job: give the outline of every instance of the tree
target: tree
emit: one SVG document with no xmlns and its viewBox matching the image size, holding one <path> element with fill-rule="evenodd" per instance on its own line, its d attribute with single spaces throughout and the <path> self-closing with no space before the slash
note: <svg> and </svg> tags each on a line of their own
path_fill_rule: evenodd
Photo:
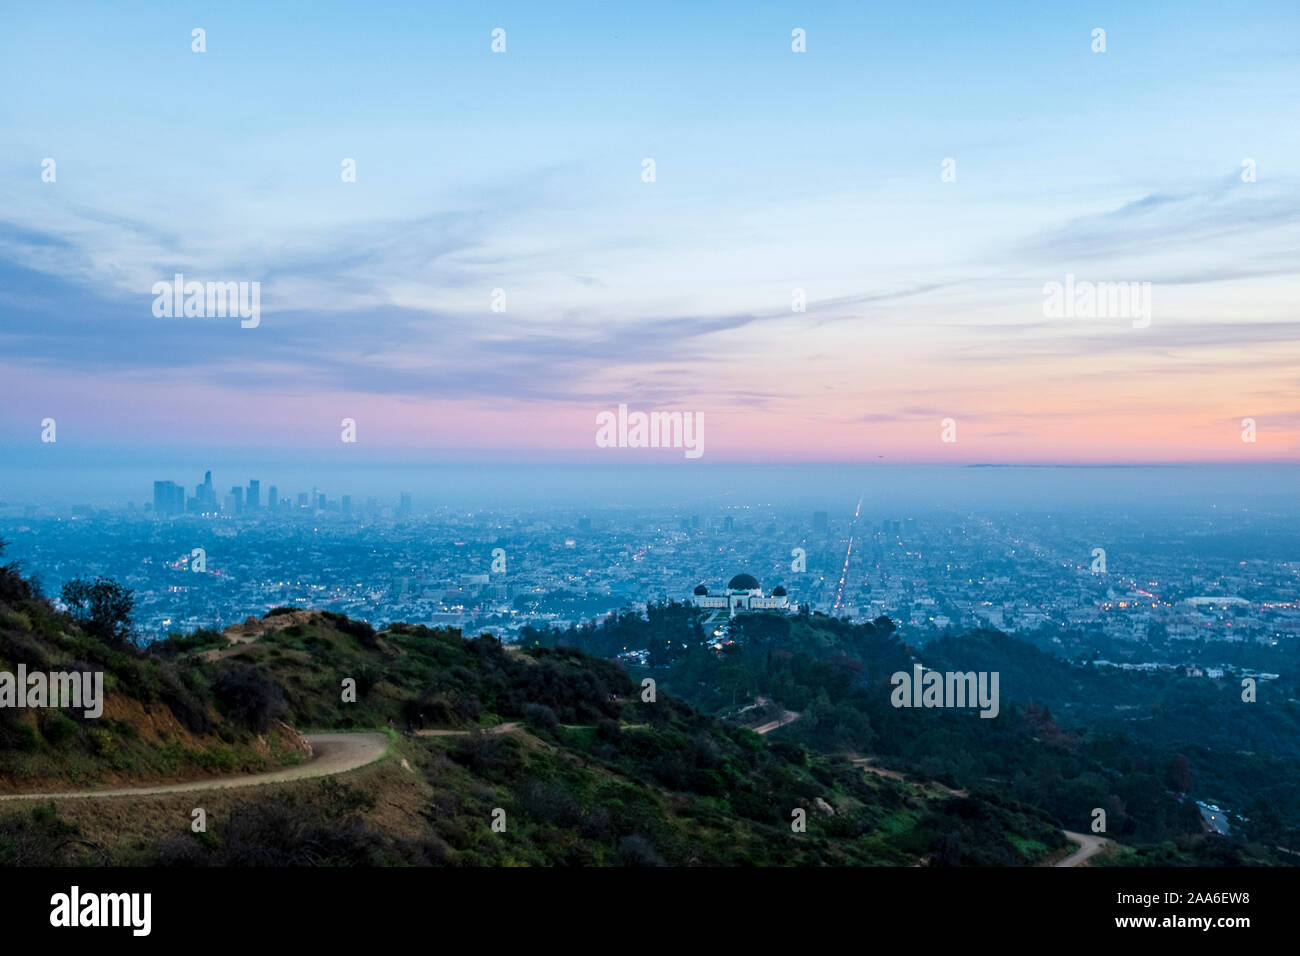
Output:
<svg viewBox="0 0 1300 956">
<path fill-rule="evenodd" d="M 1180 794 L 1184 794 L 1192 790 L 1193 780 L 1188 759 L 1182 755 L 1175 755 L 1168 760 L 1165 766 L 1165 784 L 1173 791 Z"/>
<path fill-rule="evenodd" d="M 13 601 L 25 600 L 39 595 L 39 590 L 34 581 L 27 580 L 22 573 L 21 562 L 15 561 L 0 566 L 0 600 Z M 0 538 L 0 557 L 10 543 Z"/>
<path fill-rule="evenodd" d="M 93 581 L 78 578 L 64 584 L 61 591 L 61 600 L 68 608 L 74 622 L 86 633 L 112 644 L 125 644 L 132 640 L 131 616 L 134 609 L 133 593 L 113 579 L 100 576 Z"/>
</svg>

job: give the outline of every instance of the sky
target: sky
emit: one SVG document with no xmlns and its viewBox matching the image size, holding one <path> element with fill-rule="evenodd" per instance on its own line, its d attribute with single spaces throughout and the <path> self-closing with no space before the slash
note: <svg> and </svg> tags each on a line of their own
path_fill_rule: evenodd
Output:
<svg viewBox="0 0 1300 956">
<path fill-rule="evenodd" d="M 55 470 L 239 458 L 360 465 L 370 462 L 653 462 L 1052 463 L 1295 462 L 1300 456 L 1300 126 L 1300 7 L 1293 3 L 1131 3 L 687 4 L 223 4 L 27 4 L 7 9 L 0 47 L 0 496 Z M 704 456 L 694 461 L 677 450 L 596 447 L 596 415 L 619 406 L 702 415 Z M 247 329 L 234 317 L 155 317 L 153 285 L 178 273 L 198 282 L 260 282 L 260 324 Z M 1150 283 L 1148 315 L 1047 315 L 1045 287 L 1069 281 Z M 342 418 L 355 420 L 357 443 L 341 443 Z M 56 420 L 56 442 L 41 442 L 45 418 Z M 792 52 L 792 30 L 804 30 L 807 52 Z"/>
</svg>

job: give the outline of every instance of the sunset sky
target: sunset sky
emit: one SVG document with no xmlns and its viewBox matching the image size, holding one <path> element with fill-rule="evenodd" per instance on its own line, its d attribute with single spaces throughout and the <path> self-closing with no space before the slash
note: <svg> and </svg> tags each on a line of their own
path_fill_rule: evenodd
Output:
<svg viewBox="0 0 1300 956">
<path fill-rule="evenodd" d="M 338 460 L 342 417 L 358 421 L 358 452 L 377 459 L 684 460 L 677 454 L 595 448 L 595 415 L 618 407 L 703 413 L 705 461 L 1094 462 L 1295 461 L 1300 455 L 1300 8 L 1293 1 L 1237 7 L 1191 4 L 840 4 L 810 15 L 797 4 L 569 4 L 562 18 L 538 4 L 395 5 L 381 26 L 344 3 L 269 10 L 258 4 L 16 6 L 6 12 L 0 55 L 0 459 L 35 468 L 45 417 L 83 464 L 221 447 Z M 189 280 L 261 282 L 261 325 L 245 330 L 236 318 L 155 318 L 151 286 L 180 272 Z M 1043 285 L 1070 275 L 1081 281 L 1151 283 L 1152 319 L 1144 329 L 1125 318 L 1045 318 Z M 791 52 L 791 29 L 806 30 L 807 53 Z M 957 442 L 940 442 L 942 419 L 956 420 Z M 192 28 L 205 29 L 207 53 L 191 52 Z M 495 27 L 506 29 L 507 52 L 490 51 Z M 1240 440 L 1245 417 L 1256 420 L 1257 442 Z M 44 158 L 57 161 L 56 182 L 41 181 Z M 341 181 L 344 159 L 356 159 L 356 183 Z M 1106 29 L 1106 52 L 1091 51 L 1095 27 Z M 807 312 L 792 312 L 793 289 L 806 291 Z M 955 159 L 956 182 L 940 180 L 944 159 Z M 491 311 L 493 289 L 505 290 L 506 312 Z M 656 181 L 642 181 L 644 158 L 655 160 Z"/>
</svg>

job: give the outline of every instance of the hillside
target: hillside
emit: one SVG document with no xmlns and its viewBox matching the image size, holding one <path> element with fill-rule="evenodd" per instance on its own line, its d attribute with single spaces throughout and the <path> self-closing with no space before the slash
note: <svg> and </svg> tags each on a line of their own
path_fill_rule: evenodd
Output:
<svg viewBox="0 0 1300 956">
<path fill-rule="evenodd" d="M 526 639 L 544 646 L 579 647 L 607 655 L 614 648 L 648 648 L 650 665 L 631 667 L 634 676 L 655 675 L 662 687 L 710 713 L 729 716 L 761 697 L 770 713 L 797 712 L 802 718 L 775 729 L 771 736 L 828 755 L 857 752 L 876 756 L 878 765 L 984 795 L 995 792 L 1040 809 L 1063 829 L 1087 832 L 1097 808 L 1107 813 L 1107 834 L 1131 848 L 1130 862 L 1215 865 L 1231 863 L 1294 865 L 1296 856 L 1277 847 L 1300 848 L 1300 706 L 1290 698 L 1287 679 L 1265 687 L 1258 701 L 1245 704 L 1234 684 L 1094 667 L 1061 659 L 1007 635 L 989 631 L 951 637 L 915 649 L 902 642 L 888 619 L 855 624 L 821 615 L 746 614 L 733 619 L 715 648 L 689 637 L 699 631 L 697 611 L 688 606 L 668 603 L 562 631 L 526 631 Z M 891 675 L 917 664 L 939 671 L 999 673 L 1001 708 L 996 720 L 980 719 L 972 710 L 895 708 L 891 703 Z M 1231 837 L 1208 836 L 1195 799 L 1227 804 L 1235 823 Z"/>
<path fill-rule="evenodd" d="M 26 792 L 77 785 L 134 783 L 191 779 L 221 773 L 254 772 L 305 758 L 309 750 L 298 734 L 279 720 L 260 720 L 236 707 L 235 688 L 206 679 L 196 668 L 145 653 L 131 645 L 91 634 L 54 608 L 12 565 L 0 569 L 0 672 L 15 674 L 21 665 L 29 672 L 104 672 L 102 716 L 87 718 L 84 709 L 0 707 L 0 793 Z"/>
<path fill-rule="evenodd" d="M 60 714 L 39 716 L 26 731 L 9 730 L 0 749 L 7 788 L 27 790 L 47 780 L 137 782 L 177 775 L 259 769 L 291 755 L 270 742 L 302 731 L 396 729 L 388 758 L 338 777 L 211 793 L 61 800 L 0 812 L 0 863 L 101 862 L 150 865 L 438 864 L 455 865 L 910 865 L 1029 864 L 1067 852 L 1065 839 L 1045 814 L 994 794 L 965 796 L 921 780 L 904 781 L 869 772 L 843 755 L 818 754 L 709 717 L 661 691 L 650 701 L 623 668 L 573 649 L 507 649 L 490 637 L 466 639 L 454 631 L 395 624 L 381 631 L 330 613 L 275 612 L 219 635 L 209 631 L 161 642 L 144 651 L 106 645 L 88 636 L 34 592 L 16 593 L 11 580 L 0 611 L 4 661 L 46 666 L 100 665 L 110 676 L 103 728 Z M 210 817 L 207 832 L 192 833 L 189 814 L 199 803 Z M 76 725 L 65 738 L 45 734 L 45 726 L 61 719 Z M 355 681 L 356 701 L 343 699 L 346 680 Z M 189 755 L 189 763 L 168 765 L 174 754 Z"/>
</svg>

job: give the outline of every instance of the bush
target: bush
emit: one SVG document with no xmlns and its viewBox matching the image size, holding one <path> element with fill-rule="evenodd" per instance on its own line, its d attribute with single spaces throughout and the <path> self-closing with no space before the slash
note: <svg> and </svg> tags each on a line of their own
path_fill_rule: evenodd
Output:
<svg viewBox="0 0 1300 956">
<path fill-rule="evenodd" d="M 619 842 L 614 858 L 615 865 L 622 866 L 665 866 L 665 861 L 657 852 L 653 844 L 648 837 L 638 834 L 633 834 L 622 838 Z"/>
<path fill-rule="evenodd" d="M 59 710 L 48 710 L 42 712 L 38 719 L 41 734 L 50 745 L 58 746 L 63 744 L 75 736 L 77 729 L 77 723 Z"/>
<path fill-rule="evenodd" d="M 110 732 L 101 728 L 91 728 L 89 733 L 96 754 L 110 761 L 115 760 L 118 755 L 117 747 Z"/>
<path fill-rule="evenodd" d="M 11 749 L 21 751 L 28 751 L 34 749 L 37 744 L 37 738 L 36 729 L 29 723 L 19 718 L 16 711 L 3 707 L 0 711 L 0 750 Z"/>
<path fill-rule="evenodd" d="M 251 667 L 240 667 L 226 672 L 219 676 L 213 684 L 213 690 L 227 717 L 236 724 L 255 733 L 265 733 L 272 721 L 279 718 L 287 709 L 281 688 Z"/>
<path fill-rule="evenodd" d="M 164 639 L 156 641 L 149 645 L 148 652 L 152 657 L 172 658 L 188 652 L 204 649 L 226 647 L 229 643 L 221 633 L 212 629 L 201 628 L 188 635 L 173 633 Z"/>
<path fill-rule="evenodd" d="M 378 647 L 377 635 L 373 627 L 367 622 L 353 620 L 342 614 L 327 611 L 322 613 L 323 617 L 336 629 L 355 638 L 364 646 L 371 648 Z"/>
<path fill-rule="evenodd" d="M 181 723 L 194 733 L 201 734 L 207 733 L 212 728 L 207 706 L 202 698 L 192 685 L 198 681 L 197 676 L 184 681 L 171 666 L 167 664 L 162 673 L 162 685 L 160 691 L 160 697 Z"/>
<path fill-rule="evenodd" d="M 307 796 L 293 795 L 239 806 L 232 811 L 220 834 L 224 845 L 215 862 L 223 866 L 341 866 L 374 865 L 383 861 L 377 857 L 384 845 L 383 837 L 365 822 L 361 814 L 375 804 L 373 798 L 333 781 L 323 781 L 319 788 Z"/>
<path fill-rule="evenodd" d="M 554 731 L 559 725 L 559 719 L 553 710 L 545 705 L 533 703 L 524 704 L 523 711 L 524 720 L 532 727 L 541 730 Z"/>
<path fill-rule="evenodd" d="M 0 866 L 55 866 L 66 862 L 62 849 L 72 838 L 79 835 L 74 827 L 58 818 L 53 801 L 35 808 L 27 813 L 10 813 L 0 818 Z"/>
</svg>

